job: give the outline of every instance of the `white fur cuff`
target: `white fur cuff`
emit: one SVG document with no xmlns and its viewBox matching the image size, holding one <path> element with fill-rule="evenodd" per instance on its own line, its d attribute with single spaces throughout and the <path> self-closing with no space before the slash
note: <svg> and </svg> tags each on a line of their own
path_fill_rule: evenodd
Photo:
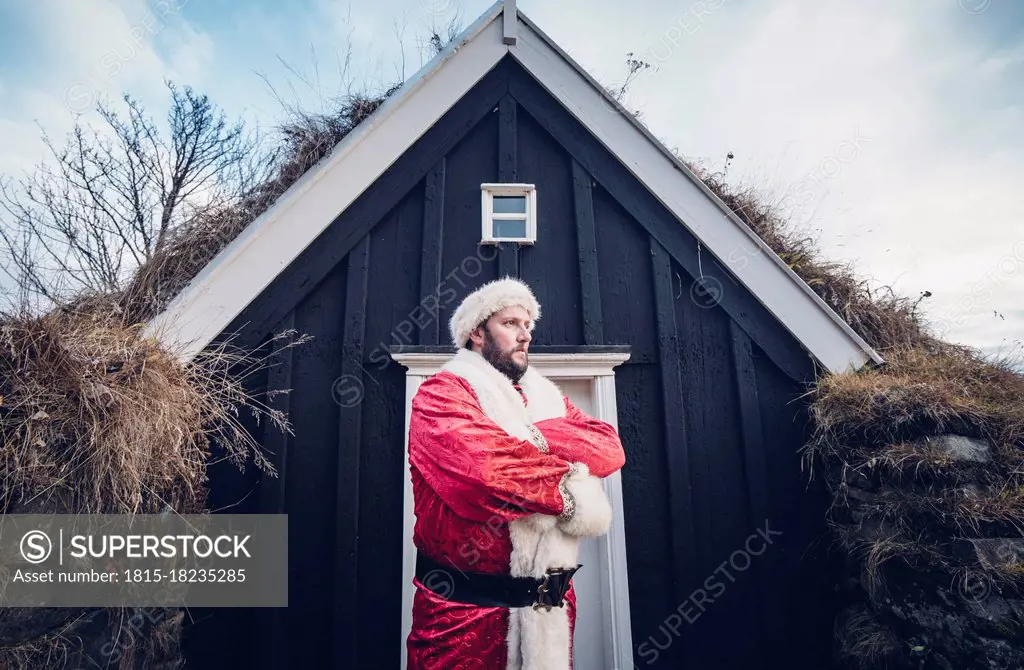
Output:
<svg viewBox="0 0 1024 670">
<path fill-rule="evenodd" d="M 590 537 L 602 535 L 609 530 L 612 518 L 612 509 L 600 479 L 590 475 L 587 465 L 575 462 L 574 467 L 566 476 L 560 485 L 566 509 L 558 524 L 560 529 L 567 534 L 576 537 Z"/>
</svg>

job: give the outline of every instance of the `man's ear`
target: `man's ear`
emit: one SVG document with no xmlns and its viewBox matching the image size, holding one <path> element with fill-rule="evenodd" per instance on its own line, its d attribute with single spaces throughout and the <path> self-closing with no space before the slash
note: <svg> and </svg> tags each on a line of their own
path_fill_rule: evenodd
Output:
<svg viewBox="0 0 1024 670">
<path fill-rule="evenodd" d="M 479 325 L 470 332 L 470 343 L 482 347 L 484 339 L 483 326 Z"/>
</svg>

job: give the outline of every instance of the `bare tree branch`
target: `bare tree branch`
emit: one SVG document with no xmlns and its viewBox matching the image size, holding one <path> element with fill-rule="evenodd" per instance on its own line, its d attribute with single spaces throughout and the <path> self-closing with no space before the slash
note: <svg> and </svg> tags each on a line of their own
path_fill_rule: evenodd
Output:
<svg viewBox="0 0 1024 670">
<path fill-rule="evenodd" d="M 103 127 L 94 130 L 77 124 L 61 148 L 44 135 L 49 160 L 20 182 L 0 181 L 0 239 L 5 247 L 2 268 L 19 288 L 57 304 L 83 292 L 113 293 L 121 289 L 132 273 L 166 246 L 174 230 L 196 217 L 237 202 L 265 178 L 273 160 L 262 154 L 259 140 L 247 134 L 241 121 L 231 124 L 206 95 L 165 82 L 172 95 L 164 133 L 136 100 L 126 94 L 124 113 L 102 103 L 96 108 Z"/>
</svg>

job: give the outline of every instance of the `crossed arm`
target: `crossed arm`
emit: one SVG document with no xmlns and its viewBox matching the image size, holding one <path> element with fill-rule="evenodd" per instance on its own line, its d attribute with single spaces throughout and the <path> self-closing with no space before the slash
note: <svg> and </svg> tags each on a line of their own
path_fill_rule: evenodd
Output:
<svg viewBox="0 0 1024 670">
<path fill-rule="evenodd" d="M 461 517 L 482 523 L 496 517 L 509 521 L 535 513 L 567 518 L 580 514 L 579 505 L 566 505 L 566 497 L 577 499 L 578 495 L 565 496 L 581 477 L 569 474 L 582 463 L 595 477 L 605 477 L 623 466 L 624 460 L 622 446 L 613 426 L 587 416 L 566 399 L 567 417 L 542 421 L 535 424 L 548 442 L 549 454 L 542 453 L 530 442 L 510 435 L 482 412 L 472 391 L 462 384 L 437 375 L 423 382 L 414 400 L 410 422 L 409 451 L 410 462 L 451 509 Z"/>
<path fill-rule="evenodd" d="M 544 420 L 535 424 L 547 441 L 549 448 L 549 453 L 569 462 L 576 462 L 586 464 L 591 474 L 600 478 L 604 478 L 621 469 L 625 462 L 624 451 L 619 437 L 614 427 L 608 423 L 586 415 L 565 396 L 566 417 Z"/>
</svg>

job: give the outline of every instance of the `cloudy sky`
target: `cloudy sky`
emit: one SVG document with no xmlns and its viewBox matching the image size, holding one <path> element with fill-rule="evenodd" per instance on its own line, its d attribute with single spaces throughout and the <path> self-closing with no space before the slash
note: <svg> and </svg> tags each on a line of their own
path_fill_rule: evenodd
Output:
<svg viewBox="0 0 1024 670">
<path fill-rule="evenodd" d="M 639 0 L 519 0 L 519 7 L 600 81 L 621 84 L 629 51 L 653 66 L 631 82 L 626 101 L 667 145 L 712 167 L 727 167 L 730 182 L 763 189 L 793 208 L 794 223 L 816 238 L 829 260 L 854 262 L 864 278 L 908 296 L 932 292 L 921 306 L 947 337 L 999 355 L 1020 352 L 1024 329 L 1024 3 L 1014 0 Z M 230 114 L 270 130 L 282 116 L 281 100 L 313 109 L 344 88 L 377 90 L 416 72 L 428 56 L 423 36 L 453 20 L 467 26 L 492 3 L 486 0 L 277 0 L 0 0 L 0 174 L 17 176 L 44 157 L 41 130 L 59 139 L 100 96 L 115 98 L 128 91 L 160 117 L 167 103 L 163 77 L 207 93 Z"/>
</svg>

